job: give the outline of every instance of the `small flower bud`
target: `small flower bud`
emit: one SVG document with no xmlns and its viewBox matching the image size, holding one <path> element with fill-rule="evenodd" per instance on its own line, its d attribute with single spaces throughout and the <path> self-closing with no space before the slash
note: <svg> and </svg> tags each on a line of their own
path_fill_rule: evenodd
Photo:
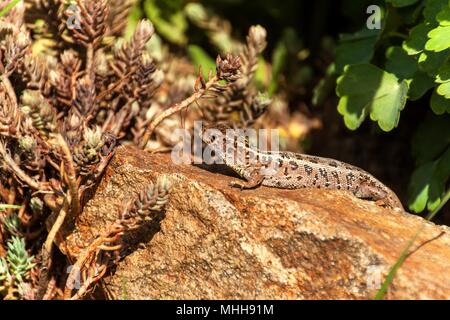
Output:
<svg viewBox="0 0 450 320">
<path fill-rule="evenodd" d="M 255 25 L 257 26 L 252 26 L 249 31 L 249 34 L 247 40 L 250 46 L 251 46 L 256 49 L 257 52 L 261 53 L 265 48 L 267 44 L 266 40 L 267 34 L 267 33 L 266 29 L 259 25 Z"/>
<path fill-rule="evenodd" d="M 85 131 L 84 135 L 84 139 L 86 142 L 88 147 L 94 149 L 99 149 L 103 145 L 102 136 L 102 132 L 100 127 L 96 126 L 94 130 L 89 128 Z"/>
<path fill-rule="evenodd" d="M 35 139 L 31 136 L 25 136 L 19 139 L 19 144 L 20 148 L 28 152 L 32 152 L 34 151 L 36 147 L 36 143 Z"/>
<path fill-rule="evenodd" d="M 223 59 L 219 55 L 216 60 L 216 69 L 217 75 L 220 80 L 224 80 L 228 82 L 232 82 L 237 80 L 240 76 L 240 72 L 241 62 L 239 56 L 234 56 L 228 52 L 225 59 L 221 60 Z"/>
</svg>

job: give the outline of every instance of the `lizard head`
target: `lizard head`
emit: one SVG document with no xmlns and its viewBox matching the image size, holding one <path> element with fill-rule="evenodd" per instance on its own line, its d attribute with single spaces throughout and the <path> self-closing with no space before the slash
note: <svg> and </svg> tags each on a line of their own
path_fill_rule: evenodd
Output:
<svg viewBox="0 0 450 320">
<path fill-rule="evenodd" d="M 230 125 L 226 123 L 215 123 L 211 124 L 208 124 L 202 127 L 199 133 L 201 138 L 210 150 L 212 150 L 215 155 L 223 160 L 228 164 L 233 164 L 240 163 L 245 160 L 239 157 L 238 155 L 245 156 L 244 150 L 248 150 L 248 140 L 246 137 L 244 129 L 235 129 Z M 241 151 L 241 154 L 237 151 Z"/>
<path fill-rule="evenodd" d="M 223 140 L 220 142 L 225 142 L 226 134 L 227 134 L 227 130 L 233 130 L 233 127 L 226 123 L 212 123 L 204 125 L 200 129 L 200 136 L 202 139 L 206 144 L 210 145 L 218 141 Z"/>
<path fill-rule="evenodd" d="M 200 132 L 200 136 L 204 143 L 221 156 L 222 152 L 225 153 L 225 150 L 227 130 L 232 130 L 231 126 L 225 123 L 210 123 L 212 124 L 207 124 L 201 127 Z"/>
</svg>

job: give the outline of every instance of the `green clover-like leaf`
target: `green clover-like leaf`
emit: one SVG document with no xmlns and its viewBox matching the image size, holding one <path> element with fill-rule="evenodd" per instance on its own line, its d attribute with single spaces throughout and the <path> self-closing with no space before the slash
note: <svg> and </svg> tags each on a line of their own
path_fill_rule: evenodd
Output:
<svg viewBox="0 0 450 320">
<path fill-rule="evenodd" d="M 408 39 L 404 41 L 402 46 L 405 51 L 410 55 L 414 55 L 419 53 L 423 51 L 426 43 L 428 39 L 427 35 L 432 29 L 432 25 L 424 23 L 420 23 L 411 29 L 409 35 Z"/>
<path fill-rule="evenodd" d="M 414 75 L 412 79 L 407 81 L 409 86 L 408 97 L 408 99 L 413 101 L 417 100 L 423 96 L 429 89 L 433 88 L 435 84 L 433 78 L 432 78 L 427 74 L 426 73 L 421 71 L 417 71 Z"/>
<path fill-rule="evenodd" d="M 426 21 L 430 23 L 435 24 L 436 22 L 436 17 L 444 8 L 448 6 L 448 0 L 427 0 L 426 2 L 425 0 L 425 5 L 423 13 L 424 16 Z"/>
<path fill-rule="evenodd" d="M 445 186 L 450 174 L 450 148 L 448 148 L 442 157 L 434 161 L 428 162 L 418 167 L 414 172 L 412 176 L 409 188 L 409 209 L 415 212 L 421 212 L 426 208 L 431 211 L 437 208 L 442 200 L 445 190 Z"/>
<path fill-rule="evenodd" d="M 429 39 L 425 45 L 425 49 L 430 51 L 439 52 L 443 51 L 450 48 L 450 6 L 448 4 L 444 6 L 440 6 L 441 10 L 436 14 L 434 21 L 432 19 L 429 24 L 433 25 L 437 22 L 439 25 L 434 28 L 427 33 Z"/>
<path fill-rule="evenodd" d="M 439 52 L 427 51 L 423 51 L 419 56 L 418 63 L 419 61 L 419 69 L 425 72 L 431 76 L 435 76 L 448 58 L 449 50 Z"/>
<path fill-rule="evenodd" d="M 448 7 L 444 7 L 436 16 L 436 19 L 442 27 L 443 26 L 450 26 L 450 7 L 446 6 Z"/>
<path fill-rule="evenodd" d="M 336 50 L 336 69 L 338 73 L 341 73 L 346 65 L 349 65 L 365 63 L 369 63 L 373 57 L 375 44 L 379 37 L 381 31 L 376 29 L 370 30 L 364 27 L 362 30 L 352 34 L 345 34 L 341 35 L 340 43 Z"/>
<path fill-rule="evenodd" d="M 448 62 L 442 66 L 436 76 L 436 80 L 434 81 L 439 84 L 436 90 L 436 93 L 442 96 L 447 99 L 450 99 L 450 62 Z"/>
<path fill-rule="evenodd" d="M 344 74 L 337 81 L 337 93 L 340 98 L 338 106 L 338 112 L 344 116 L 344 121 L 347 127 L 353 130 L 357 129 L 369 114 L 371 119 L 378 122 L 381 129 L 385 131 L 390 131 L 398 125 L 401 110 L 405 107 L 408 88 L 406 81 L 399 81 L 397 77 L 375 66 L 368 64 L 346 66 Z"/>
<path fill-rule="evenodd" d="M 426 42 L 425 47 L 426 50 L 437 52 L 440 52 L 449 48 L 450 48 L 450 26 L 439 26 L 429 32 L 427 37 L 431 38 Z"/>
<path fill-rule="evenodd" d="M 418 67 L 416 59 L 408 54 L 402 47 L 394 46 L 388 48 L 386 52 L 387 61 L 385 68 L 388 72 L 395 74 L 397 78 L 402 79 L 408 79 L 412 78 L 417 71 Z"/>
<path fill-rule="evenodd" d="M 430 104 L 431 108 L 435 114 L 440 115 L 444 114 L 445 113 L 450 113 L 450 100 L 446 98 L 434 91 L 432 95 L 430 100 Z"/>
</svg>

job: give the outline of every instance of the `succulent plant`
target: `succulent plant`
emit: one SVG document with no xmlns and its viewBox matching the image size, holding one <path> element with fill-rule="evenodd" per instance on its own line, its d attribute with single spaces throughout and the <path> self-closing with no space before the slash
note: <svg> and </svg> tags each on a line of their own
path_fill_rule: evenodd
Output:
<svg viewBox="0 0 450 320">
<path fill-rule="evenodd" d="M 49 264 L 53 239 L 59 228 L 76 219 L 82 211 L 88 189 L 92 188 L 99 180 L 120 141 L 132 142 L 144 148 L 157 142 L 171 147 L 170 129 L 164 120 L 196 102 L 200 102 L 207 120 L 216 119 L 220 113 L 230 119 L 235 110 L 243 115 L 239 121 L 246 123 L 262 114 L 269 102 L 254 92 L 251 84 L 258 58 L 265 46 L 266 30 L 261 27 L 251 27 L 246 44 L 241 51 L 217 57 L 215 68 L 206 80 L 200 75 L 195 86 L 185 79 L 195 79 L 195 71 L 182 77 L 169 67 L 177 59 L 167 55 L 154 60 L 147 46 L 155 31 L 153 25 L 147 20 L 140 21 L 129 39 L 125 40 L 122 34 L 129 11 L 135 1 L 101 0 L 31 0 L 19 3 L 0 19 L 0 186 L 0 201 L 6 203 L 12 200 L 23 205 L 21 215 L 27 220 L 26 232 L 38 229 L 45 236 L 47 231 L 40 228 L 50 216 L 67 216 L 62 223 L 51 226 L 44 245 L 39 244 L 31 246 L 41 266 Z M 9 276 L 22 284 L 33 265 L 33 259 L 25 248 L 24 238 L 17 238 L 22 230 L 16 214 L 8 213 L 2 221 L 4 234 L 0 234 L 0 249 L 7 252 L 6 258 L 0 261 L 0 282 L 8 282 Z M 149 185 L 124 211 L 119 220 L 126 229 L 152 219 L 154 213 L 162 209 L 167 201 L 169 187 L 165 179 L 161 179 L 155 184 Z M 48 281 L 49 275 L 41 272 L 42 283 Z M 6 1 L 0 1 L 0 9 L 4 8 Z M 2 242 L 12 235 L 8 243 Z M 193 113 L 192 122 L 198 114 Z"/>
</svg>

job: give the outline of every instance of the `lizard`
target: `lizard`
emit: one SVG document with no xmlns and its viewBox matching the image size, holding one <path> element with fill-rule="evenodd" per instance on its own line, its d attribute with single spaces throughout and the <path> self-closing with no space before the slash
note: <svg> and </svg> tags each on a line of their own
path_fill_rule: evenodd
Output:
<svg viewBox="0 0 450 320">
<path fill-rule="evenodd" d="M 286 189 L 317 188 L 340 190 L 350 192 L 357 198 L 376 201 L 376 203 L 397 210 L 404 211 L 401 202 L 395 193 L 372 175 L 360 168 L 334 159 L 315 156 L 306 154 L 282 151 L 263 151 L 250 147 L 248 139 L 238 139 L 235 131 L 231 131 L 234 136 L 231 144 L 227 134 L 232 127 L 223 123 L 216 123 L 201 127 L 199 134 L 203 141 L 217 159 L 221 159 L 224 163 L 246 181 L 230 181 L 230 186 L 242 189 L 252 189 L 261 185 L 271 187 Z"/>
</svg>

